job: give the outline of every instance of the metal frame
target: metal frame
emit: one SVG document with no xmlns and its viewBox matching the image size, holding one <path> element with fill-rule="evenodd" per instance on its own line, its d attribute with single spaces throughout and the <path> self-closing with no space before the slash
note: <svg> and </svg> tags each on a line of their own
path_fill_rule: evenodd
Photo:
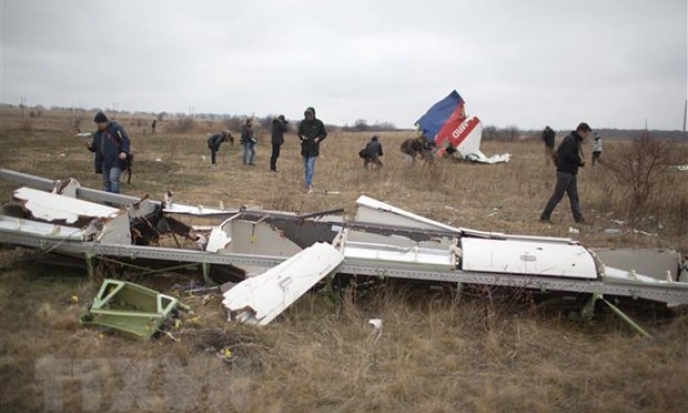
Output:
<svg viewBox="0 0 688 413">
<path fill-rule="evenodd" d="M 482 273 L 457 270 L 448 271 L 442 268 L 418 267 L 387 262 L 379 262 L 354 259 L 345 259 L 339 268 L 338 273 L 428 281 L 491 285 L 539 290 L 543 292 L 556 291 L 610 295 L 644 299 L 672 304 L 688 304 L 688 284 L 670 282 L 651 284 L 628 280 L 616 280 L 601 278 L 597 280 L 568 279 L 546 276 Z M 113 245 L 83 242 L 52 240 L 6 230 L 0 230 L 0 242 L 38 248 L 44 251 L 52 251 L 67 254 L 87 254 L 94 256 L 126 257 L 130 259 L 143 258 L 161 260 L 161 261 L 260 267 L 271 268 L 285 261 L 288 257 L 242 254 L 221 254 L 181 249 L 131 245 Z"/>
</svg>

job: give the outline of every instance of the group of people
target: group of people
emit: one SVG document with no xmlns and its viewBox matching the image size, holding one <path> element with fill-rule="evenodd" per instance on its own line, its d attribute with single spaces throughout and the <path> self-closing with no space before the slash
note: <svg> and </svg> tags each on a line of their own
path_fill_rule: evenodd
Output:
<svg viewBox="0 0 688 413">
<path fill-rule="evenodd" d="M 586 122 L 581 122 L 574 131 L 567 135 L 556 150 L 554 149 L 555 133 L 548 125 L 542 133 L 548 163 L 551 158 L 556 165 L 557 182 L 554 191 L 540 216 L 540 221 L 549 222 L 552 213 L 565 194 L 568 195 L 574 220 L 578 223 L 585 222 L 580 206 L 577 185 L 577 173 L 579 168 L 585 166 L 581 145 L 593 133 L 591 128 Z M 103 112 L 98 112 L 94 118 L 96 130 L 86 148 L 95 154 L 94 161 L 95 172 L 102 175 L 103 186 L 106 192 L 120 193 L 120 178 L 123 166 L 130 155 L 131 144 L 130 139 L 123 127 L 115 121 L 110 121 Z M 314 107 L 308 107 L 304 112 L 304 118 L 299 125 L 297 135 L 301 143 L 301 152 L 304 168 L 304 190 L 309 193 L 313 192 L 313 180 L 316 161 L 320 153 L 320 144 L 328 135 L 322 120 L 317 119 Z M 283 115 L 279 115 L 272 122 L 272 153 L 270 159 L 270 172 L 277 172 L 277 164 L 288 123 Z M 256 141 L 253 130 L 253 121 L 249 118 L 242 127 L 241 138 L 244 165 L 254 166 Z M 377 136 L 373 136 L 364 149 L 359 154 L 364 161 L 364 166 L 367 170 L 371 166 L 378 168 L 383 165 L 380 159 L 383 154 L 382 146 Z M 409 163 L 413 163 L 417 156 L 428 151 L 428 141 L 422 137 L 409 139 L 403 142 L 400 148 Z M 224 130 L 208 138 L 208 147 L 211 152 L 211 165 L 216 165 L 216 154 L 221 144 L 228 141 L 233 145 L 234 139 L 229 130 Z M 592 162 L 599 162 L 602 149 L 602 141 L 600 135 L 595 133 Z"/>
<path fill-rule="evenodd" d="M 95 172 L 102 175 L 103 185 L 105 191 L 113 193 L 120 193 L 120 178 L 125 161 L 130 157 L 131 142 L 124 128 L 116 122 L 109 120 L 103 112 L 98 112 L 94 118 L 96 130 L 92 135 L 91 141 L 86 144 L 88 150 L 95 154 L 94 160 Z M 304 167 L 304 184 L 306 192 L 313 193 L 313 180 L 316 160 L 319 155 L 320 142 L 327 137 L 327 132 L 323 122 L 315 117 L 315 108 L 309 106 L 304 113 L 304 117 L 299 126 L 297 134 L 301 142 L 301 151 Z M 273 119 L 272 128 L 272 152 L 270 160 L 270 172 L 278 172 L 277 164 L 288 123 L 283 114 Z M 249 166 L 255 166 L 255 145 L 257 141 L 254 135 L 252 119 L 247 119 L 242 126 L 240 143 L 243 149 L 243 164 Z M 216 155 L 220 148 L 221 144 L 228 141 L 233 145 L 234 137 L 229 130 L 224 130 L 209 137 L 207 141 L 208 148 L 211 154 L 211 168 L 216 166 Z"/>
<path fill-rule="evenodd" d="M 299 125 L 297 134 L 301 142 L 301 151 L 304 167 L 304 187 L 307 192 L 313 192 L 313 179 L 316 159 L 319 155 L 319 143 L 327 137 L 327 132 L 323 122 L 315 117 L 315 108 L 309 106 L 304 112 L 304 118 Z M 285 143 L 284 134 L 287 130 L 288 122 L 282 114 L 272 120 L 271 138 L 272 150 L 270 158 L 270 172 L 278 172 L 277 163 L 281 150 L 281 146 Z M 243 153 L 242 157 L 243 165 L 255 166 L 255 146 L 257 142 L 253 132 L 253 119 L 247 119 L 242 126 L 240 142 L 242 146 Z M 233 144 L 234 138 L 229 131 L 225 130 L 208 138 L 208 146 L 211 151 L 211 165 L 216 166 L 216 153 L 223 142 L 229 141 Z"/>
</svg>

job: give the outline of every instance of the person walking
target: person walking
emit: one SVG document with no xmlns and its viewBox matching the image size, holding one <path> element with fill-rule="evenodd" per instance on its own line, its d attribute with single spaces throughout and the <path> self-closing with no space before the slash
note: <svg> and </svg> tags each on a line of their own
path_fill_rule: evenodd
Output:
<svg viewBox="0 0 688 413">
<path fill-rule="evenodd" d="M 577 126 L 576 130 L 571 132 L 563 141 L 556 152 L 557 178 L 557 182 L 553 193 L 540 217 L 540 221 L 551 223 L 550 219 L 553 211 L 563 197 L 565 192 L 568 195 L 574 220 L 577 224 L 586 222 L 580 209 L 577 187 L 577 180 L 576 176 L 579 167 L 583 167 L 585 162 L 581 155 L 581 145 L 588 137 L 592 131 L 590 127 L 587 123 L 583 122 Z"/>
<path fill-rule="evenodd" d="M 315 109 L 309 106 L 304 113 L 304 119 L 300 124 L 298 130 L 298 136 L 301 141 L 301 153 L 304 164 L 305 184 L 305 190 L 309 193 L 313 193 L 313 181 L 315 162 L 319 154 L 319 145 L 327 136 L 327 132 L 322 121 L 315 117 Z"/>
<path fill-rule="evenodd" d="M 546 163 L 548 166 L 552 159 L 554 150 L 556 132 L 549 127 L 551 126 L 546 126 L 542 133 L 542 139 L 544 143 L 545 147 Z"/>
<path fill-rule="evenodd" d="M 599 133 L 595 133 L 595 137 L 593 142 L 592 163 L 593 167 L 595 166 L 596 162 L 599 163 L 600 161 L 600 156 L 602 152 L 603 147 L 602 143 L 602 139 L 599 135 Z"/>
<path fill-rule="evenodd" d="M 272 121 L 272 137 L 271 141 L 272 145 L 272 151 L 270 161 L 270 172 L 278 172 L 277 167 L 277 161 L 280 155 L 281 147 L 284 142 L 284 133 L 286 132 L 288 123 L 285 119 L 284 115 L 280 115 Z"/>
<path fill-rule="evenodd" d="M 130 140 L 124 128 L 115 121 L 110 121 L 103 112 L 99 112 L 94 116 L 94 121 L 97 126 L 97 130 L 92 133 L 92 141 L 86 143 L 87 149 L 95 154 L 95 158 L 94 165 L 96 174 L 102 174 L 103 187 L 106 192 L 116 193 L 120 193 L 120 180 L 123 164 L 126 161 L 130 151 Z"/>
<path fill-rule="evenodd" d="M 372 163 L 376 167 L 374 168 L 379 168 L 383 167 L 383 163 L 380 161 L 379 157 L 383 156 L 383 151 L 381 143 L 379 143 L 377 136 L 373 136 L 370 142 L 368 142 L 364 150 L 364 167 L 367 171 L 368 165 Z"/>
<path fill-rule="evenodd" d="M 224 130 L 209 137 L 207 141 L 208 147 L 211 152 L 211 166 L 214 167 L 216 166 L 216 152 L 218 152 L 220 146 L 223 142 L 230 141 L 231 145 L 235 144 L 234 143 L 234 138 L 231 134 L 229 130 Z"/>
<path fill-rule="evenodd" d="M 254 137 L 254 132 L 252 127 L 253 123 L 252 119 L 248 119 L 245 123 L 242 128 L 241 135 L 241 142 L 243 149 L 243 165 L 255 166 L 254 160 L 255 158 L 255 146 L 256 140 Z"/>
</svg>

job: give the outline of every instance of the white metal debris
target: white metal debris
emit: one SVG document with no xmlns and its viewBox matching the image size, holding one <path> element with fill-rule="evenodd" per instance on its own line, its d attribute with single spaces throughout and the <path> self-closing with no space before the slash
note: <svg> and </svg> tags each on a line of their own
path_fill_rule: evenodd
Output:
<svg viewBox="0 0 688 413">
<path fill-rule="evenodd" d="M 317 243 L 290 258 L 284 262 L 262 274 L 242 281 L 225 293 L 223 303 L 229 311 L 229 318 L 250 324 L 267 325 L 319 281 L 335 270 L 344 259 L 343 255 L 328 243 Z"/>
<path fill-rule="evenodd" d="M 441 230 L 453 232 L 458 232 L 459 229 L 404 210 L 366 196 L 362 194 L 357 200 L 358 207 L 355 219 L 358 222 L 366 222 L 390 225 L 399 225 L 408 227 L 432 230 Z"/>
<path fill-rule="evenodd" d="M 477 271 L 481 272 L 556 276 L 561 277 L 594 279 L 598 276 L 593 256 L 584 248 L 578 245 L 559 243 L 544 243 L 521 240 L 504 240 L 469 238 L 462 238 L 461 243 L 463 254 L 462 269 L 466 271 Z"/>
<path fill-rule="evenodd" d="M 120 210 L 106 206 L 64 196 L 54 194 L 29 188 L 23 187 L 14 191 L 14 198 L 23 203 L 24 208 L 28 210 L 35 218 L 49 222 L 58 221 L 63 221 L 68 224 L 72 224 L 81 218 L 113 218 L 119 214 Z"/>
<path fill-rule="evenodd" d="M 440 267 L 451 269 L 456 268 L 457 258 L 451 242 L 435 242 L 431 241 L 417 242 L 402 236 L 393 236 L 374 234 L 349 230 L 345 230 L 334 242 L 346 258 L 351 258 L 375 261 L 385 261 L 399 263 L 430 266 L 435 268 Z"/>
</svg>

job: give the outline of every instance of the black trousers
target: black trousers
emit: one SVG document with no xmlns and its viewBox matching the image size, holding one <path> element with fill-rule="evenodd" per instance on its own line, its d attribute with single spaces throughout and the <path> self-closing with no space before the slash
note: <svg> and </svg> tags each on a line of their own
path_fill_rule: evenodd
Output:
<svg viewBox="0 0 688 413">
<path fill-rule="evenodd" d="M 583 216 L 580 208 L 577 187 L 577 176 L 569 173 L 557 171 L 557 183 L 554 192 L 548 202 L 542 214 L 540 219 L 545 220 L 549 220 L 553 211 L 557 205 L 562 199 L 565 193 L 568 195 L 574 220 L 577 222 L 583 221 Z"/>
<path fill-rule="evenodd" d="M 215 165 L 216 163 L 216 154 L 217 150 L 213 149 L 211 149 L 211 164 Z"/>
<path fill-rule="evenodd" d="M 272 152 L 270 160 L 270 170 L 272 171 L 276 171 L 276 164 L 277 160 L 280 156 L 281 144 L 272 144 Z"/>
</svg>

